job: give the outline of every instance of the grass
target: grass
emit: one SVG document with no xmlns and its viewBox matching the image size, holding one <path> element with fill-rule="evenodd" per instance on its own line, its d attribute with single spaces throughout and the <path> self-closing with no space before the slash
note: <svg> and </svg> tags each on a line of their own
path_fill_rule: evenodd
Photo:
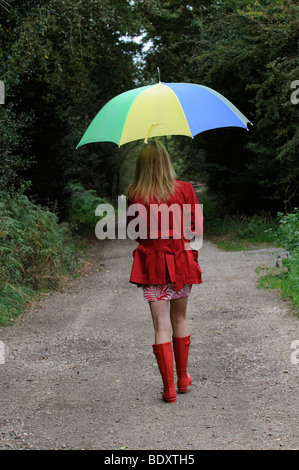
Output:
<svg viewBox="0 0 299 470">
<path fill-rule="evenodd" d="M 222 249 L 226 251 L 237 251 L 255 249 L 262 246 L 272 246 L 275 240 L 274 234 L 278 226 L 278 221 L 272 218 L 270 214 L 260 214 L 248 215 L 240 214 L 226 215 L 221 195 L 216 194 L 210 195 L 205 185 L 201 185 L 195 191 L 199 201 L 203 205 L 204 225 L 204 233 L 206 238 L 210 240 Z"/>
<path fill-rule="evenodd" d="M 84 244 L 78 242 L 72 245 L 73 267 L 67 271 L 59 269 L 48 278 L 48 283 L 41 285 L 32 287 L 24 282 L 17 283 L 12 280 L 2 283 L 0 290 L 0 328 L 7 325 L 12 325 L 15 319 L 23 313 L 33 301 L 38 300 L 56 290 L 61 288 L 68 283 L 69 280 L 77 278 L 81 276 L 81 272 L 84 264 L 83 260 L 85 256 L 85 252 L 86 248 Z M 78 245 L 75 249 L 74 245 Z"/>
<path fill-rule="evenodd" d="M 263 247 L 273 246 L 275 239 L 273 234 L 278 225 L 277 222 L 267 215 L 260 215 L 256 214 L 252 216 L 237 215 L 233 216 L 225 216 L 223 220 L 219 221 L 210 228 L 208 227 L 206 231 L 208 239 L 225 251 L 235 251 L 250 250 Z"/>
<path fill-rule="evenodd" d="M 251 240 L 240 240 L 236 237 L 233 234 L 230 238 L 226 238 L 227 236 L 223 239 L 220 238 L 222 237 L 211 237 L 211 241 L 219 247 L 225 251 L 231 252 L 232 251 L 241 251 L 252 250 L 260 247 L 262 243 L 258 244 L 254 244 Z M 264 241 L 262 245 L 265 245 Z"/>
<path fill-rule="evenodd" d="M 297 316 L 299 317 L 299 253 L 292 256 L 292 267 L 291 269 L 283 263 L 280 267 L 270 268 L 257 268 L 256 271 L 259 277 L 258 283 L 258 287 L 261 288 L 279 290 L 282 298 L 286 300 L 289 300 Z"/>
</svg>

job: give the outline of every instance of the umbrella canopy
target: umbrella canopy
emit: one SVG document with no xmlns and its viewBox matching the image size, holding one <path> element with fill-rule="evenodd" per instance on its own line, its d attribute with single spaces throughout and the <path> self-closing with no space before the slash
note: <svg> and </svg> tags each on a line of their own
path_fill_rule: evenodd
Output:
<svg viewBox="0 0 299 470">
<path fill-rule="evenodd" d="M 142 139 L 146 141 L 150 137 L 169 135 L 185 135 L 193 138 L 197 134 L 211 129 L 225 127 L 239 127 L 247 129 L 247 124 L 251 122 L 226 98 L 214 90 L 205 86 L 185 83 L 164 83 L 160 82 L 156 84 L 137 88 L 123 93 L 110 100 L 97 114 L 85 132 L 77 147 L 90 143 L 109 141 L 113 142 L 120 146 L 131 141 Z"/>
</svg>

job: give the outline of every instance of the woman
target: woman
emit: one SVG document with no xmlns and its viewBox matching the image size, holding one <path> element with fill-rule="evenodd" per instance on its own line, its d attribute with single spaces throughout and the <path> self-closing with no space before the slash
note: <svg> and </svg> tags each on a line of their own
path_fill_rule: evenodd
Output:
<svg viewBox="0 0 299 470">
<path fill-rule="evenodd" d="M 191 184 L 177 179 L 167 151 L 163 145 L 157 141 L 151 141 L 144 145 L 137 159 L 133 182 L 128 189 L 128 212 L 127 223 L 129 235 L 140 243 L 133 253 L 134 258 L 130 278 L 130 282 L 143 289 L 144 300 L 148 301 L 152 317 L 155 334 L 155 342 L 153 348 L 162 378 L 164 387 L 162 397 L 167 403 L 176 402 L 176 391 L 174 381 L 174 355 L 178 380 L 177 384 L 179 393 L 186 392 L 192 380 L 187 368 L 190 340 L 190 335 L 186 322 L 187 304 L 192 285 L 202 283 L 201 270 L 198 264 L 198 251 L 191 249 L 189 234 L 193 237 L 194 233 L 202 233 L 202 215 L 199 222 L 195 215 L 200 207 Z M 138 216 L 133 221 L 137 211 Z"/>
</svg>

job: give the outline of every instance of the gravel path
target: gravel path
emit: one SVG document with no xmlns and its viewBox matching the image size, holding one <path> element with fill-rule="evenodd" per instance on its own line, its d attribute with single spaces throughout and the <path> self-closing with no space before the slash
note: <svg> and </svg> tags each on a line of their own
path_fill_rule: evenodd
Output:
<svg viewBox="0 0 299 470">
<path fill-rule="evenodd" d="M 277 292 L 256 289 L 257 276 L 254 270 L 257 266 L 274 266 L 276 257 L 272 249 L 226 253 L 206 240 L 199 256 L 204 283 L 194 287 L 189 301 L 188 320 L 192 343 L 190 349 L 189 370 L 193 378 L 193 384 L 186 395 L 179 395 L 176 404 L 166 404 L 161 399 L 161 380 L 152 351 L 153 329 L 148 306 L 143 300 L 141 291 L 128 282 L 135 242 L 131 240 L 98 241 L 95 237 L 89 244 L 90 263 L 83 277 L 71 282 L 62 290 L 32 304 L 13 326 L 0 329 L 0 339 L 5 345 L 5 364 L 0 364 L 1 388 L 0 449 L 152 449 L 182 450 L 213 449 L 298 449 L 298 387 L 299 365 L 291 362 L 292 342 L 299 339 L 299 322 Z"/>
</svg>

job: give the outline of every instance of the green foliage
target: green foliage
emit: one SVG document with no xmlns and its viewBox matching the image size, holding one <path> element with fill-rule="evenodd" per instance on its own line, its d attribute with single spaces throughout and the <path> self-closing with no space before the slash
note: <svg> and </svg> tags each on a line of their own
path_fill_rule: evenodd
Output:
<svg viewBox="0 0 299 470">
<path fill-rule="evenodd" d="M 196 191 L 196 193 L 199 203 L 203 205 L 204 225 L 204 230 L 205 234 L 209 237 L 218 233 L 219 233 L 219 229 L 222 233 L 222 226 L 225 215 L 225 210 L 222 197 L 220 193 L 211 193 L 208 188 L 205 188 L 201 191 Z"/>
<path fill-rule="evenodd" d="M 159 65 L 163 82 L 183 81 L 203 84 L 217 90 L 238 107 L 254 124 L 247 133 L 240 129 L 215 129 L 199 135 L 192 140 L 185 138 L 182 144 L 178 139 L 177 152 L 183 159 L 186 177 L 206 182 L 212 192 L 221 193 L 226 213 L 233 214 L 237 211 L 252 214 L 257 211 L 270 211 L 274 216 L 278 210 L 290 211 L 299 201 L 298 186 L 298 106 L 291 103 L 291 84 L 298 76 L 298 41 L 299 19 L 297 2 L 280 0 L 247 2 L 242 0 L 207 1 L 182 3 L 177 0 L 152 0 L 145 2 L 137 2 L 147 20 L 145 41 L 152 40 L 153 46 L 145 58 L 146 62 L 145 72 L 149 79 L 156 76 L 156 66 Z"/>
<path fill-rule="evenodd" d="M 298 266 L 299 244 L 299 209 L 295 208 L 291 213 L 285 214 L 279 212 L 277 215 L 279 222 L 279 227 L 275 233 L 276 241 L 277 245 L 286 249 L 287 251 L 287 257 L 282 260 L 282 264 L 287 268 L 287 278 L 289 278 L 292 283 L 296 277 L 296 271 L 298 274 Z M 299 277 L 297 277 L 297 282 L 299 285 Z"/>
<path fill-rule="evenodd" d="M 75 179 L 82 182 L 83 187 L 114 198 L 123 189 L 131 174 L 131 167 L 114 144 L 90 144 L 75 151 L 75 147 L 90 122 L 102 106 L 115 95 L 134 87 L 157 81 L 157 66 L 161 67 L 161 81 L 183 81 L 203 84 L 217 90 L 234 103 L 254 124 L 249 133 L 237 128 L 212 130 L 190 139 L 177 136 L 169 141 L 170 153 L 180 177 L 205 182 L 211 191 L 221 195 L 226 214 L 233 214 L 237 211 L 252 214 L 256 211 L 290 211 L 298 202 L 298 143 L 297 106 L 291 103 L 291 83 L 298 78 L 298 6 L 295 1 L 271 0 L 248 2 L 241 0 L 222 0 L 181 2 L 177 0 L 96 0 L 75 3 L 70 0 L 22 1 L 0 2 L 0 79 L 5 82 L 6 104 L 0 106 L 0 188 L 10 191 L 28 180 L 32 182 L 27 194 L 47 206 L 56 205 L 61 219 L 65 216 L 66 183 Z M 134 39 L 144 32 L 143 42 L 151 41 L 152 45 L 145 54 Z"/>
<path fill-rule="evenodd" d="M 133 60 L 135 54 L 141 47 L 130 38 L 139 33 L 139 20 L 133 17 L 133 5 L 129 0 L 91 0 L 75 2 L 71 0 L 49 0 L 40 2 L 10 0 L 3 9 L 0 3 L 0 78 L 5 84 L 5 105 L 1 107 L 0 122 L 1 126 L 0 141 L 1 162 L 0 167 L 0 188 L 7 190 L 13 184 L 17 187 L 25 180 L 33 181 L 29 195 L 44 205 L 56 204 L 61 218 L 64 214 L 65 184 L 72 179 L 80 179 L 85 187 L 103 191 L 110 196 L 116 189 L 116 176 L 118 168 L 118 150 L 116 146 L 87 146 L 76 151 L 76 146 L 90 122 L 102 106 L 116 94 L 133 87 L 138 73 Z"/>
<path fill-rule="evenodd" d="M 67 223 L 58 223 L 58 218 L 56 214 L 31 202 L 25 195 L 20 192 L 12 195 L 0 191 L 0 325 L 20 312 L 34 292 L 59 286 L 62 278 L 70 273 L 78 267 L 77 248 L 74 238 Z"/>
<path fill-rule="evenodd" d="M 291 298 L 295 307 L 299 313 L 299 254 L 298 252 L 294 252 L 292 256 L 292 265 L 291 269 L 288 274 L 287 279 L 287 281 L 283 290 L 288 298 Z"/>
<path fill-rule="evenodd" d="M 268 273 L 259 272 L 259 274 L 262 274 L 259 279 L 259 287 L 263 288 L 274 289 L 279 290 L 283 299 L 289 300 L 296 314 L 299 315 L 299 256 L 298 252 L 293 254 L 292 261 L 292 270 L 282 268 L 278 269 L 268 269 Z"/>
<path fill-rule="evenodd" d="M 90 189 L 90 190 L 85 189 L 81 182 L 75 180 L 68 183 L 67 187 L 68 197 L 66 204 L 67 211 L 66 214 L 66 220 L 71 223 L 77 232 L 81 234 L 94 230 L 99 218 L 95 216 L 95 210 L 98 205 L 104 203 L 108 203 L 107 198 L 102 198 L 97 195 L 95 190 Z"/>
<path fill-rule="evenodd" d="M 279 289 L 283 297 L 290 299 L 296 311 L 299 312 L 299 209 L 294 207 L 294 210 L 288 214 L 284 214 L 280 212 L 277 214 L 278 228 L 274 231 L 274 235 L 277 246 L 284 248 L 287 252 L 287 256 L 282 259 L 280 268 L 273 270 L 260 278 L 259 283 L 261 287 L 265 287 Z M 279 267 L 280 255 L 278 257 L 277 264 Z"/>
<path fill-rule="evenodd" d="M 273 245 L 276 239 L 274 234 L 278 226 L 278 222 L 268 213 L 263 213 L 248 215 L 241 213 L 236 213 L 232 215 L 226 215 L 221 194 L 211 193 L 207 187 L 203 186 L 196 192 L 199 202 L 203 204 L 204 224 L 204 232 L 205 236 L 226 251 L 236 251 L 256 248 L 258 246 L 265 244 L 269 244 Z"/>
<path fill-rule="evenodd" d="M 17 116 L 11 103 L 10 104 L 0 105 L 0 124 L 1 128 L 0 137 L 0 189 L 12 192 L 15 188 L 19 188 L 24 182 L 24 178 L 21 176 L 23 171 L 24 171 L 30 167 L 34 160 L 32 156 L 27 153 L 29 145 L 28 139 L 26 135 L 26 131 L 32 124 L 34 120 L 32 114 L 21 113 Z"/>
<path fill-rule="evenodd" d="M 214 231 L 207 233 L 211 233 L 210 237 L 213 241 L 216 244 L 227 251 L 236 251 L 256 248 L 264 244 L 268 244 L 273 245 L 275 240 L 273 232 L 277 226 L 276 220 L 275 222 L 269 214 L 256 214 L 252 216 L 247 216 L 243 214 L 236 214 L 233 216 L 226 216 L 222 219 L 219 220 L 218 225 L 214 226 Z"/>
<path fill-rule="evenodd" d="M 294 207 L 294 210 L 288 214 L 284 214 L 280 212 L 277 215 L 279 221 L 279 225 L 278 229 L 275 234 L 277 241 L 278 245 L 283 247 L 291 254 L 299 252 L 299 209 Z"/>
</svg>

